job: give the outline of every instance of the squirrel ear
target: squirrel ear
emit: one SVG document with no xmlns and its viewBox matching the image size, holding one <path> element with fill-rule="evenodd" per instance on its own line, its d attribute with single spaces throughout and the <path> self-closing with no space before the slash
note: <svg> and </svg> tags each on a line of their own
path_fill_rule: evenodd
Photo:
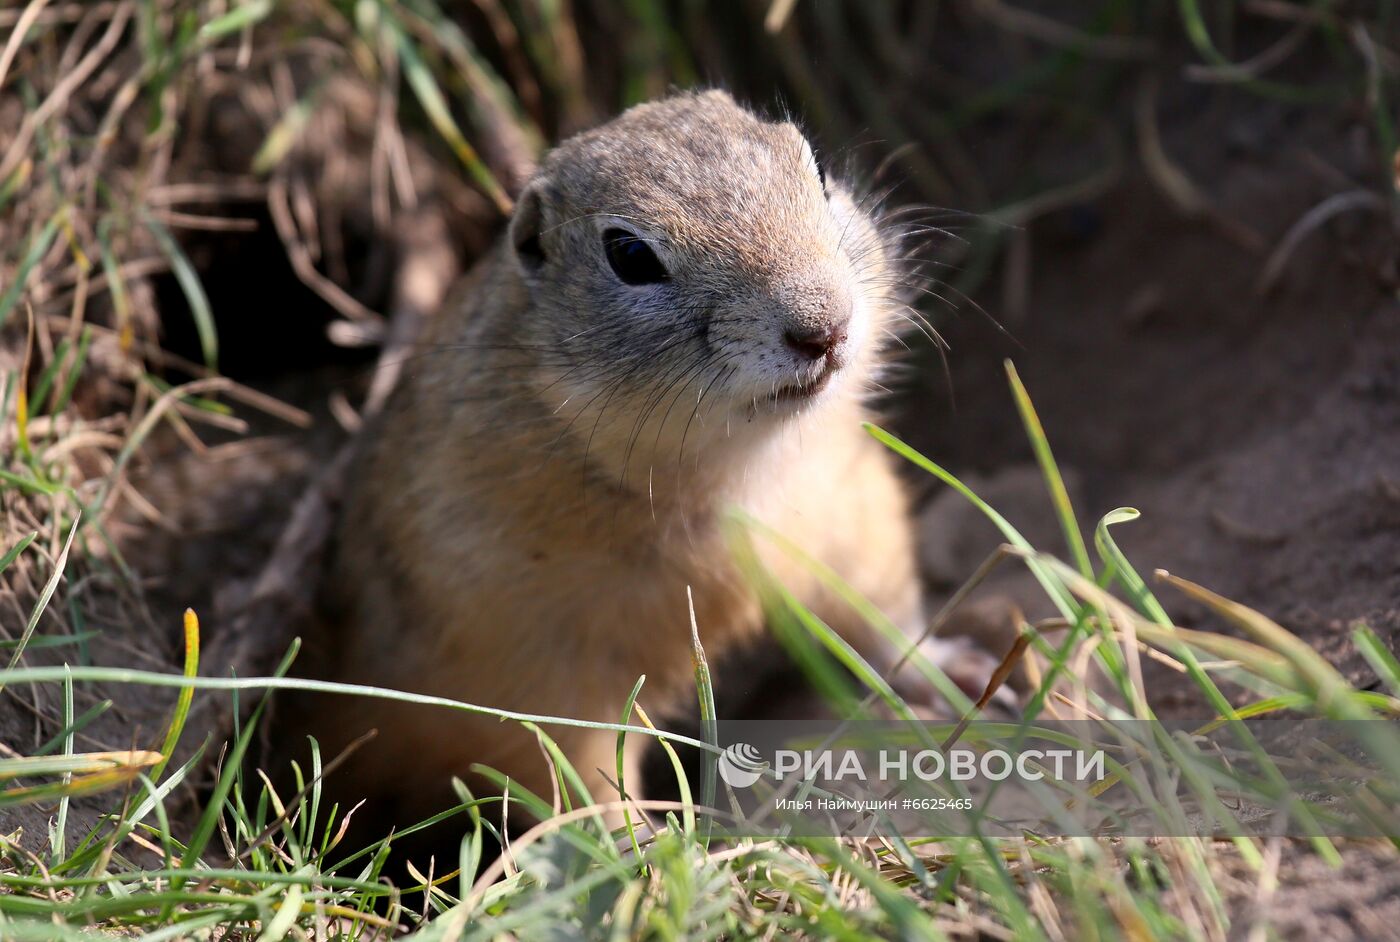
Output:
<svg viewBox="0 0 1400 942">
<path fill-rule="evenodd" d="M 508 230 L 510 242 L 522 266 L 528 270 L 534 270 L 544 263 L 545 254 L 541 239 L 543 224 L 542 192 L 545 188 L 545 181 L 537 180 L 530 183 L 520 195 Z"/>
</svg>

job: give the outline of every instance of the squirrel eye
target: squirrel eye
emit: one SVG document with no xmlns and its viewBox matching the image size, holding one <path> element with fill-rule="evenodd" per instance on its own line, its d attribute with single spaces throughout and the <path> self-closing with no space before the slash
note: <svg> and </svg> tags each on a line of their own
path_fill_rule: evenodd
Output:
<svg viewBox="0 0 1400 942">
<path fill-rule="evenodd" d="M 603 234 L 604 247 L 608 262 L 619 279 L 628 284 L 635 285 L 662 282 L 670 279 L 667 271 L 649 245 L 642 239 L 628 231 L 620 229 L 608 229 Z"/>
</svg>

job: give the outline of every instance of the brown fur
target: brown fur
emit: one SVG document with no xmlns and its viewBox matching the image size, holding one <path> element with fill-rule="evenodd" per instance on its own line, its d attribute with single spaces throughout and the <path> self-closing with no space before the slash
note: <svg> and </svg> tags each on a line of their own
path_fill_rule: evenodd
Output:
<svg viewBox="0 0 1400 942">
<path fill-rule="evenodd" d="M 412 359 L 355 472 L 331 582 L 337 620 L 324 652 L 307 655 L 335 679 L 415 690 L 512 710 L 616 722 L 637 676 L 647 675 L 642 703 L 669 709 L 693 690 L 686 588 L 692 589 L 700 635 L 712 657 L 763 630 L 759 602 L 734 562 L 722 522 L 729 506 L 743 508 L 834 569 L 912 634 L 923 624 L 906 500 L 887 453 L 862 430 L 863 402 L 894 319 L 887 245 L 846 191 L 820 183 L 808 146 L 793 125 L 764 122 L 716 91 L 643 105 L 553 151 L 523 195 L 509 239 L 478 267 L 456 303 L 433 323 L 424 355 Z M 405 782 L 441 784 L 483 762 L 548 797 L 553 790 L 539 746 L 518 724 L 338 697 L 311 718 L 328 747 L 373 725 L 382 731 L 353 772 L 358 790 L 403 798 L 408 815 L 430 812 L 442 791 L 403 794 Z M 848 310 L 853 316 L 830 386 L 794 403 L 772 398 L 781 385 L 810 378 L 780 341 L 784 328 L 820 326 Z M 758 538 L 762 560 L 802 601 L 873 659 L 890 661 L 863 622 L 802 566 Z M 672 277 L 656 289 L 623 285 L 603 260 L 598 227 L 625 224 L 655 243 Z M 550 730 L 599 798 L 613 797 L 615 736 L 559 727 Z M 636 756 L 629 753 L 629 782 L 638 783 Z M 536 237 L 544 261 L 529 257 Z"/>
</svg>

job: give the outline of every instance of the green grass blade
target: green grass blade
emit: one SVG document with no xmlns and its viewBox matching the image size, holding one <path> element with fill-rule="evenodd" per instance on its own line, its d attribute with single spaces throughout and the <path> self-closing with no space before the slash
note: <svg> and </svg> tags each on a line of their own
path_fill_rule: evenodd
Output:
<svg viewBox="0 0 1400 942">
<path fill-rule="evenodd" d="M 113 701 L 106 699 L 100 701 L 85 711 L 75 719 L 68 723 L 54 736 L 33 752 L 34 757 L 46 756 L 64 744 L 70 735 L 81 731 L 97 718 L 113 707 Z M 36 645 L 31 644 L 31 649 Z"/>
<path fill-rule="evenodd" d="M 38 531 L 33 531 L 22 538 L 0 557 L 0 573 L 4 572 L 15 560 L 38 536 Z"/>
<path fill-rule="evenodd" d="M 66 209 L 59 209 L 48 221 L 37 237 L 30 241 L 28 249 L 14 273 L 12 282 L 0 297 L 0 328 L 2 328 L 25 288 L 29 275 L 32 270 L 50 249 L 66 214 Z"/>
<path fill-rule="evenodd" d="M 60 862 L 66 855 L 66 837 L 67 821 L 70 804 L 70 795 L 65 793 L 61 799 L 51 835 L 50 845 L 53 862 Z M 75 722 L 74 688 L 71 677 L 64 682 L 63 717 L 65 727 L 69 730 L 64 739 L 64 757 L 70 757 L 74 754 L 75 738 L 74 726 Z M 63 785 L 69 785 L 72 780 L 72 772 L 65 772 L 62 777 Z"/>
<path fill-rule="evenodd" d="M 1054 508 L 1075 565 L 1085 577 L 1093 578 L 1093 570 L 1086 547 L 1067 489 L 1052 452 L 1043 426 L 1012 361 L 1006 360 L 1004 365 L 1010 382 L 1014 398 L 1042 473 L 1046 481 Z"/>
<path fill-rule="evenodd" d="M 35 415 L 41 414 L 42 404 L 49 392 L 56 374 L 63 366 L 69 352 L 70 344 L 65 336 L 55 348 L 51 362 L 40 375 L 32 390 L 28 391 L 27 397 Z"/>
<path fill-rule="evenodd" d="M 23 633 L 8 663 L 6 674 L 13 670 L 18 663 L 39 621 L 57 589 L 65 570 L 70 550 L 79 525 L 79 520 L 75 518 L 58 557 L 55 562 L 53 571 L 34 606 Z M 5 688 L 5 675 L 0 673 L 0 692 Z"/>
<path fill-rule="evenodd" d="M 273 9 L 273 0 L 249 0 L 229 11 L 204 23 L 197 32 L 196 39 L 200 44 L 210 45 L 227 35 L 248 29 L 265 19 Z"/>
<path fill-rule="evenodd" d="M 691 587 L 687 586 L 686 591 L 691 632 L 692 660 L 704 739 L 718 752 L 718 737 L 717 718 L 712 681 L 708 664 L 700 637 Z M 702 802 L 707 807 L 713 807 L 715 792 L 715 766 L 713 762 L 705 761 L 702 783 Z M 708 833 L 703 841 L 708 844 Z"/>
<path fill-rule="evenodd" d="M 68 370 L 64 383 L 48 412 L 53 415 L 59 415 L 66 410 L 86 363 L 93 335 L 92 328 L 84 327 L 79 339 L 79 343 L 71 365 Z"/>
<path fill-rule="evenodd" d="M 387 7 L 380 7 L 383 24 L 392 34 L 406 80 L 434 127 L 452 149 L 473 179 L 504 215 L 509 216 L 513 207 L 509 197 L 476 151 L 466 139 L 452 115 L 446 99 L 432 73 L 407 34 L 391 16 Z"/>
<path fill-rule="evenodd" d="M 544 726 L 553 725 L 643 735 L 693 747 L 711 754 L 712 746 L 703 740 L 681 734 L 644 726 L 626 726 L 614 723 L 499 709 L 447 698 L 367 685 L 343 683 L 285 676 L 225 677 L 200 676 L 189 679 L 183 675 L 127 668 L 76 666 L 71 668 L 74 680 L 82 681 L 181 688 L 189 686 L 197 690 L 241 691 L 246 690 L 297 690 L 316 693 L 373 697 L 397 702 L 439 707 L 506 720 L 527 721 Z M 0 681 L 6 685 L 62 682 L 65 676 L 62 668 L 32 667 L 9 669 L 0 674 Z"/>
<path fill-rule="evenodd" d="M 271 695 L 270 689 L 254 709 L 226 759 L 222 772 L 217 778 L 205 809 L 181 857 L 182 865 L 188 868 L 197 862 L 215 831 L 219 819 L 223 813 L 224 807 L 258 723 Z M 293 645 L 273 675 L 280 679 L 289 668 L 300 646 L 299 641 Z M 173 881 L 172 886 L 178 890 L 184 881 Z M 188 682 L 191 678 L 181 678 Z"/>
<path fill-rule="evenodd" d="M 212 309 L 199 277 L 192 263 L 166 227 L 148 213 L 142 213 L 142 223 L 155 239 L 161 253 L 165 256 L 189 306 L 198 336 L 205 365 L 211 370 L 217 371 L 218 347 L 217 333 Z"/>
<path fill-rule="evenodd" d="M 626 758 L 626 733 L 619 733 L 616 738 L 615 766 L 620 795 L 623 799 L 630 798 L 625 772 Z M 642 674 L 634 685 L 625 703 L 621 714 L 620 723 L 628 725 L 633 713 L 636 700 L 645 681 L 646 677 Z M 624 825 L 635 856 L 640 862 L 642 854 L 636 835 L 635 825 L 629 808 L 623 808 Z M 464 893 L 469 891 L 470 883 L 464 887 Z"/>
<path fill-rule="evenodd" d="M 1372 629 L 1361 623 L 1354 630 L 1352 636 L 1354 643 L 1376 672 L 1379 678 L 1384 681 L 1391 691 L 1400 697 L 1400 663 Z"/>
<path fill-rule="evenodd" d="M 251 170 L 256 176 L 267 174 L 284 160 L 299 140 L 316 107 L 322 85 L 316 84 L 304 95 L 281 117 L 268 134 L 252 160 Z"/>
<path fill-rule="evenodd" d="M 186 685 L 179 693 L 174 714 L 160 751 L 164 757 L 154 770 L 152 777 L 158 780 L 171 759 L 187 721 L 193 698 L 194 688 Z M 198 617 L 193 610 L 187 608 L 184 613 L 183 628 L 185 647 L 184 676 L 189 679 L 197 676 L 200 650 L 200 633 Z"/>
<path fill-rule="evenodd" d="M 693 794 L 684 767 L 671 743 L 665 738 L 660 738 L 658 742 L 669 761 L 676 779 L 679 798 L 684 807 L 682 811 L 682 822 L 684 831 L 687 835 L 696 833 L 696 816 L 694 808 Z M 656 729 L 648 716 L 638 703 L 636 707 L 639 717 L 648 728 Z"/>
<path fill-rule="evenodd" d="M 900 456 L 933 475 L 959 493 L 990 519 L 1011 545 L 1033 554 L 1034 550 L 1021 534 L 999 513 L 953 475 L 893 435 L 869 422 L 863 426 L 870 435 Z M 1073 621 L 1078 619 L 1077 606 L 1069 590 L 1037 563 L 1027 562 L 1033 574 L 1064 617 Z"/>
<path fill-rule="evenodd" d="M 1101 519 L 1095 530 L 1095 545 L 1100 556 L 1108 566 L 1110 577 L 1117 580 L 1140 610 L 1158 624 L 1168 626 L 1172 624 L 1171 619 L 1113 539 L 1109 531 L 1112 526 L 1138 519 L 1141 515 L 1135 508 L 1123 507 L 1111 511 Z"/>
</svg>

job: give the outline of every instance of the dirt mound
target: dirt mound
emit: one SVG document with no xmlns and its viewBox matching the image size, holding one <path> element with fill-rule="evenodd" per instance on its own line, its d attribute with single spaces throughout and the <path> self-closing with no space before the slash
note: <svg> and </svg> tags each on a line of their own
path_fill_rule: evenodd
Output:
<svg viewBox="0 0 1400 942">
<path fill-rule="evenodd" d="M 1028 316 L 1011 329 L 1013 344 L 967 313 L 938 323 L 949 342 L 952 400 L 930 383 L 937 406 L 904 412 L 898 427 L 923 450 L 956 472 L 982 475 L 993 503 L 1055 551 L 1062 548 L 1038 480 L 1023 471 L 1031 457 L 1000 368 L 1003 356 L 1014 360 L 1075 490 L 1076 508 L 1087 523 L 1120 505 L 1140 508 L 1144 519 L 1121 529 L 1119 539 L 1140 567 L 1169 569 L 1258 609 L 1303 636 L 1363 687 L 1375 678 L 1348 640 L 1353 623 L 1365 622 L 1395 647 L 1400 620 L 1400 309 L 1390 277 L 1396 240 L 1387 215 L 1370 210 L 1341 216 L 1304 235 L 1267 291 L 1261 285 L 1270 259 L 1181 214 L 1141 176 L 1074 212 L 1094 222 L 1065 237 L 1066 220 L 1053 216 L 1031 225 Z M 1343 159 L 1329 128 L 1278 130 L 1266 160 L 1220 147 L 1208 176 L 1222 206 L 1275 246 L 1332 189 L 1316 169 Z M 953 539 L 963 556 L 995 546 L 995 530 L 960 510 Z M 1174 128 L 1174 145 L 1202 162 L 1213 128 Z M 1021 577 L 1012 589 L 1034 610 L 1036 591 Z M 1203 616 L 1188 605 L 1168 605 L 1188 625 Z M 931 526 L 941 528 L 950 496 L 935 501 Z M 948 556 L 933 532 L 933 556 Z"/>
</svg>

